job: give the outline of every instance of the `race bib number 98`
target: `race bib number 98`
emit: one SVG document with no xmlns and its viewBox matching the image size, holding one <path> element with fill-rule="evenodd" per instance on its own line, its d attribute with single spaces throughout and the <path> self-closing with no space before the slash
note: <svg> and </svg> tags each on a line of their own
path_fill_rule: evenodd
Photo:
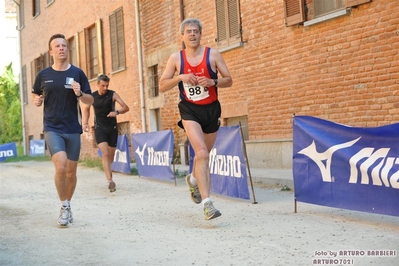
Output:
<svg viewBox="0 0 399 266">
<path fill-rule="evenodd" d="M 196 101 L 202 100 L 208 97 L 209 97 L 209 92 L 207 87 L 204 87 L 200 85 L 193 85 L 185 83 L 183 83 L 186 96 L 189 100 Z"/>
</svg>

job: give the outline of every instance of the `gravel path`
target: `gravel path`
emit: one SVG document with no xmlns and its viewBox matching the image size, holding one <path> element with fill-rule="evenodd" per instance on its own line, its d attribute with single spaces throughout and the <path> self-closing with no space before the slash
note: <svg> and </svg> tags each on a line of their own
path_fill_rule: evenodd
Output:
<svg viewBox="0 0 399 266">
<path fill-rule="evenodd" d="M 77 188 L 71 204 L 75 222 L 67 228 L 59 228 L 56 223 L 60 207 L 53 180 L 54 169 L 51 162 L 30 162 L 0 163 L 0 265 L 241 265 L 387 265 L 399 265 L 399 217 L 378 215 L 337 209 L 302 203 L 298 203 L 298 213 L 294 213 L 293 191 L 281 191 L 280 187 L 268 185 L 255 185 L 255 195 L 258 203 L 213 195 L 215 205 L 222 213 L 222 217 L 209 221 L 204 220 L 202 208 L 191 201 L 183 178 L 178 178 L 176 183 L 140 178 L 136 176 L 114 173 L 117 190 L 114 194 L 107 191 L 105 178 L 101 170 L 79 166 Z"/>
</svg>

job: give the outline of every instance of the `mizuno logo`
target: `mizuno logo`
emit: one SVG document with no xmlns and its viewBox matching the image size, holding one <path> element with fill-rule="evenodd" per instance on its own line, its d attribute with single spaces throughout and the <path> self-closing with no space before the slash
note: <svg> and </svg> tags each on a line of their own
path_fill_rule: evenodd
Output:
<svg viewBox="0 0 399 266">
<path fill-rule="evenodd" d="M 229 176 L 238 178 L 242 178 L 243 176 L 241 170 L 241 162 L 239 156 L 229 155 L 225 155 L 217 154 L 217 149 L 213 148 L 209 154 L 210 158 L 209 163 L 210 172 L 211 174 L 215 174 L 223 176 Z"/>
<path fill-rule="evenodd" d="M 1 151 L 0 152 L 0 158 L 5 157 L 10 157 L 15 156 L 14 153 L 14 151 L 12 150 L 3 150 Z"/>
<path fill-rule="evenodd" d="M 146 150 L 146 148 L 147 144 L 146 142 L 141 150 L 138 146 L 137 148 L 135 152 L 136 152 L 140 159 L 142 165 L 163 166 L 169 166 L 169 151 L 156 151 L 153 147 L 149 147 Z M 145 164 L 144 157 L 144 151 L 147 150 L 148 155 L 147 159 L 147 161 Z"/>
<path fill-rule="evenodd" d="M 127 157 L 127 153 L 126 151 L 122 151 L 118 149 L 116 149 L 114 156 L 114 162 L 124 163 L 128 163 Z"/>
<path fill-rule="evenodd" d="M 146 165 L 144 163 L 144 151 L 147 144 L 148 143 L 145 143 L 141 151 L 140 148 L 141 147 L 137 147 L 136 151 L 135 151 L 139 157 L 142 165 Z"/>
<path fill-rule="evenodd" d="M 368 173 L 371 173 L 372 184 L 376 186 L 383 186 L 399 189 L 399 171 L 395 171 L 390 177 L 389 172 L 393 169 L 394 164 L 399 165 L 399 158 L 393 157 L 388 157 L 389 148 L 382 148 L 378 149 L 371 147 L 365 147 L 355 154 L 349 159 L 350 172 L 349 183 L 357 183 L 360 171 L 360 183 L 366 185 L 370 183 L 370 177 Z M 335 152 L 342 149 L 349 148 L 361 139 L 360 137 L 351 141 L 332 146 L 322 153 L 318 152 L 314 141 L 307 147 L 297 153 L 305 155 L 315 162 L 319 169 L 324 182 L 334 182 L 334 178 L 331 174 L 332 159 Z"/>
</svg>

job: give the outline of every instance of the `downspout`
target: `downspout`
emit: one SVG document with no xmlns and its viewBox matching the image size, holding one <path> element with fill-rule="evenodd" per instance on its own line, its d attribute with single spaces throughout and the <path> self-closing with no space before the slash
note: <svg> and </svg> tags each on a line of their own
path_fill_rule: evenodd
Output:
<svg viewBox="0 0 399 266">
<path fill-rule="evenodd" d="M 144 73 L 143 66 L 142 52 L 141 33 L 140 25 L 139 4 L 139 0 L 135 0 L 136 23 L 137 53 L 138 57 L 139 73 L 140 95 L 141 104 L 142 126 L 142 132 L 145 133 L 146 131 L 146 120 L 145 99 L 144 84 L 143 71 Z"/>
<path fill-rule="evenodd" d="M 21 31 L 19 23 L 20 5 L 16 0 L 12 1 L 18 6 L 17 15 L 17 24 L 18 30 L 17 28 L 18 33 L 18 37 L 19 56 L 20 67 L 19 80 L 20 101 L 21 107 L 22 124 L 23 144 L 23 151 L 25 157 L 26 155 L 26 137 L 25 116 L 24 108 L 23 93 L 23 86 L 21 86 L 22 76 L 22 60 L 21 35 Z"/>
<path fill-rule="evenodd" d="M 180 0 L 180 15 L 181 21 L 182 23 L 185 18 L 184 15 L 184 0 Z M 185 46 L 183 41 L 182 44 L 182 49 L 185 49 Z"/>
</svg>

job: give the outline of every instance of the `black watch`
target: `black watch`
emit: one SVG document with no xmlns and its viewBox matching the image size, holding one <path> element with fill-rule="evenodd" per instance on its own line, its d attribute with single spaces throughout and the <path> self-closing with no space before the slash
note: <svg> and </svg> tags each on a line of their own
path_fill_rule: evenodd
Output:
<svg viewBox="0 0 399 266">
<path fill-rule="evenodd" d="M 216 87 L 218 83 L 218 79 L 213 79 L 214 83 L 215 83 L 214 86 Z"/>
<path fill-rule="evenodd" d="M 83 96 L 83 92 L 81 91 L 80 90 L 80 95 L 78 96 L 79 98 Z"/>
<path fill-rule="evenodd" d="M 117 110 L 114 111 L 118 114 L 116 115 L 119 115 L 119 111 Z"/>
</svg>

